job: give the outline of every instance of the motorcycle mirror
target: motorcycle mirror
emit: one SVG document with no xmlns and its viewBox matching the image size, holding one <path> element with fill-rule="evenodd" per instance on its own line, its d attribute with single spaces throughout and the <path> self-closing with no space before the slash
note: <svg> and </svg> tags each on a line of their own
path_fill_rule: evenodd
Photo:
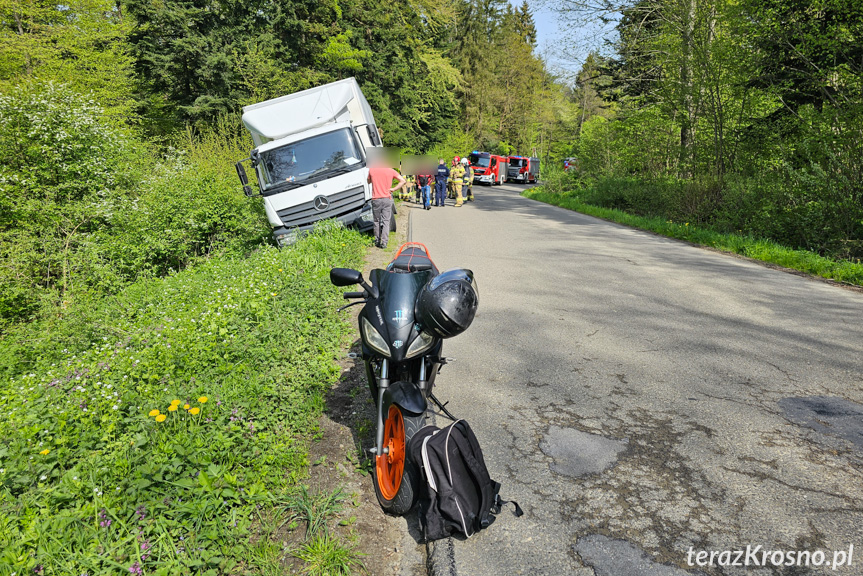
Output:
<svg viewBox="0 0 863 576">
<path fill-rule="evenodd" d="M 354 285 L 363 283 L 363 278 L 361 273 L 356 270 L 345 268 L 332 268 L 330 274 L 330 279 L 332 284 L 340 287 Z"/>
</svg>

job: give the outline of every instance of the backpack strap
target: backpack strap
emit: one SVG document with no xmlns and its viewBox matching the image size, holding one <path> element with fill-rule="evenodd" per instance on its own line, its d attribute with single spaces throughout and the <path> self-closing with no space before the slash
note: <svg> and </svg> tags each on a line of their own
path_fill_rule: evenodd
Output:
<svg viewBox="0 0 863 576">
<path fill-rule="evenodd" d="M 523 511 L 516 501 L 508 501 L 501 498 L 498 492 L 500 488 L 500 483 L 494 482 L 496 486 L 494 491 L 495 495 L 494 501 L 492 509 L 492 513 L 496 515 L 500 513 L 503 505 L 509 504 L 513 504 L 515 508 L 514 513 L 515 517 L 520 517 L 523 515 Z"/>
<path fill-rule="evenodd" d="M 463 434 L 450 434 L 448 439 L 452 438 L 468 466 L 469 470 L 474 477 L 481 489 L 481 501 L 477 525 L 481 528 L 487 527 L 491 522 L 489 518 L 500 484 L 492 480 L 482 459 L 482 453 L 477 439 L 467 422 L 463 420 L 458 420 L 449 427 L 454 428 L 461 423 L 460 428 Z M 474 455 L 479 455 L 479 459 Z"/>
</svg>

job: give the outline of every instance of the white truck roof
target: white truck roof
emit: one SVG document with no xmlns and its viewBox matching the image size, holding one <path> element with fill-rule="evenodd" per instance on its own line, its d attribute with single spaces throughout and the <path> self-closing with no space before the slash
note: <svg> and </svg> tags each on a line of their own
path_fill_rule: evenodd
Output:
<svg viewBox="0 0 863 576">
<path fill-rule="evenodd" d="M 354 77 L 244 107 L 242 119 L 244 124 L 251 133 L 256 146 L 297 133 L 329 124 L 351 121 L 355 127 L 374 123 L 373 113 Z"/>
</svg>

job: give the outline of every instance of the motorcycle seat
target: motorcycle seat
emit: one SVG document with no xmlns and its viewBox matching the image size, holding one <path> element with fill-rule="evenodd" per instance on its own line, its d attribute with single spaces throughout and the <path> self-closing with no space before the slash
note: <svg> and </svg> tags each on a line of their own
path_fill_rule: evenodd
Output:
<svg viewBox="0 0 863 576">
<path fill-rule="evenodd" d="M 388 271 L 400 273 L 408 273 L 432 270 L 437 274 L 438 270 L 434 263 L 431 259 L 426 248 L 422 244 L 416 243 L 407 243 L 400 248 L 395 257 L 387 267 Z"/>
</svg>

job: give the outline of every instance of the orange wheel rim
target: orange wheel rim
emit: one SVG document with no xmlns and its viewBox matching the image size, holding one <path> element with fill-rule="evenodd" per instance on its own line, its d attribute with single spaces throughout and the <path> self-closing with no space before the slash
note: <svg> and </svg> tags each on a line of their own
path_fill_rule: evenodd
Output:
<svg viewBox="0 0 863 576">
<path fill-rule="evenodd" d="M 383 497 L 388 500 L 394 499 L 399 489 L 403 475 L 405 459 L 405 430 L 403 417 L 399 409 L 394 405 L 389 408 L 385 426 L 383 447 L 387 452 L 376 457 L 376 470 L 378 487 Z"/>
</svg>

